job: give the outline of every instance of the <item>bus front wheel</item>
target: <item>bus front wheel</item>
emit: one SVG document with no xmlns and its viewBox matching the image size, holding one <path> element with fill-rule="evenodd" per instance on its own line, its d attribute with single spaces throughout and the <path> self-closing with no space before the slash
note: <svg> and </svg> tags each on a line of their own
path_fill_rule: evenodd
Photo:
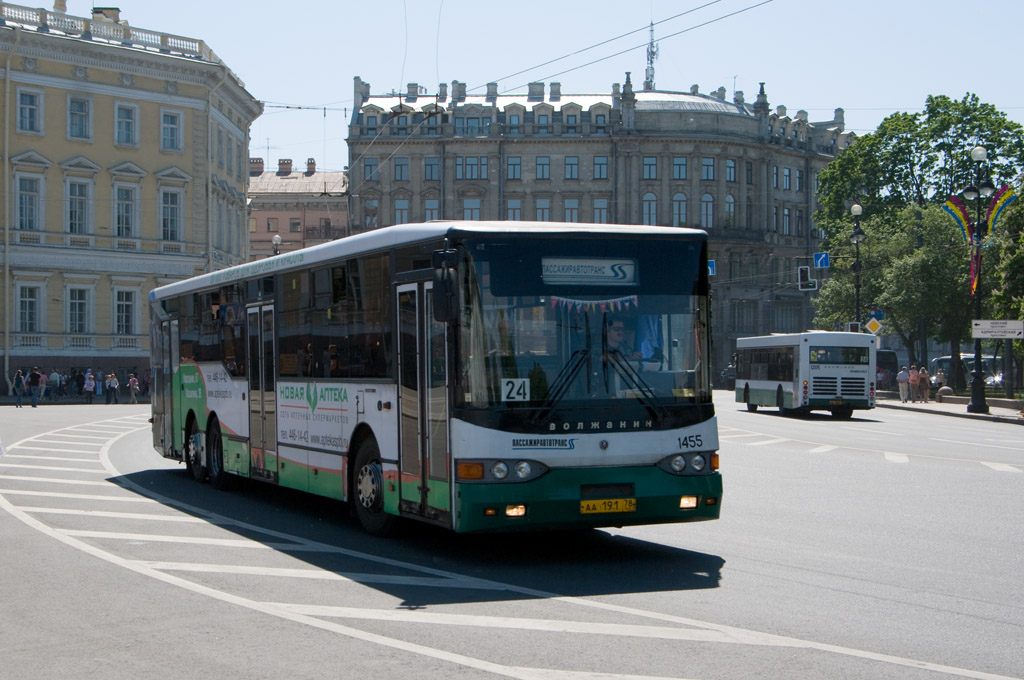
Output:
<svg viewBox="0 0 1024 680">
<path fill-rule="evenodd" d="M 370 437 L 359 443 L 355 459 L 355 471 L 352 494 L 351 495 L 357 517 L 363 528 L 372 535 L 385 536 L 393 532 L 397 523 L 397 517 L 386 513 L 383 506 L 384 487 L 379 447 L 374 438 Z"/>
</svg>

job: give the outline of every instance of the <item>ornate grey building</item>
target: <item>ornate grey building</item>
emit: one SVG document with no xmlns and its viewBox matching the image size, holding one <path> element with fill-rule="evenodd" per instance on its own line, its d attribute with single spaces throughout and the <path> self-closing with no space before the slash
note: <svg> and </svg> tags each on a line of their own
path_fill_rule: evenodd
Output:
<svg viewBox="0 0 1024 680">
<path fill-rule="evenodd" d="M 372 95 L 369 84 L 356 77 L 354 111 L 348 135 L 352 232 L 388 225 L 437 219 L 478 220 L 527 220 L 662 225 L 701 228 L 710 233 L 710 257 L 715 261 L 713 309 L 716 371 L 728 363 L 737 337 L 808 329 L 813 318 L 808 293 L 797 290 L 797 266 L 810 263 L 821 235 L 812 221 L 816 176 L 850 140 L 840 108 L 831 121 L 811 122 L 804 110 L 789 117 L 785 106 L 770 108 L 763 84 L 752 106 L 739 91 L 727 102 L 725 88 L 703 95 L 695 84 L 688 92 L 654 90 L 651 81 L 635 92 L 628 72 L 624 85 L 614 84 L 610 94 L 564 94 L 558 82 L 529 84 L 527 93 L 499 94 L 497 84 L 489 83 L 484 94 L 468 95 L 464 83 L 441 84 L 435 95 L 412 83 L 404 93 Z"/>
</svg>

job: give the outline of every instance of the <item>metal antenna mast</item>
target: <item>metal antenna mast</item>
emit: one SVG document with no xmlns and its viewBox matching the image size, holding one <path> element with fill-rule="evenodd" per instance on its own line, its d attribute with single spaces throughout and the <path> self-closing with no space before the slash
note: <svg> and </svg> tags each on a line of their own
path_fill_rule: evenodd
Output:
<svg viewBox="0 0 1024 680">
<path fill-rule="evenodd" d="M 654 62 L 658 56 L 659 52 L 658 46 L 654 41 L 654 37 L 653 20 L 650 25 L 649 34 L 650 32 L 649 44 L 647 48 L 647 66 L 645 72 L 645 80 L 642 86 L 644 90 L 654 90 Z"/>
</svg>

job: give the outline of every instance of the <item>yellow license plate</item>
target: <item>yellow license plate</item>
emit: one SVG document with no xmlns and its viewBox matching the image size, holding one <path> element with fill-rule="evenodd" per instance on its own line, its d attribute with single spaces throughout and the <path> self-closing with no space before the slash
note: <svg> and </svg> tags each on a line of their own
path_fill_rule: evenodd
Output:
<svg viewBox="0 0 1024 680">
<path fill-rule="evenodd" d="M 635 512 L 636 508 L 636 500 L 632 498 L 627 498 L 623 499 L 609 499 L 585 500 L 580 502 L 580 514 L 586 514 L 614 513 L 629 512 Z"/>
</svg>

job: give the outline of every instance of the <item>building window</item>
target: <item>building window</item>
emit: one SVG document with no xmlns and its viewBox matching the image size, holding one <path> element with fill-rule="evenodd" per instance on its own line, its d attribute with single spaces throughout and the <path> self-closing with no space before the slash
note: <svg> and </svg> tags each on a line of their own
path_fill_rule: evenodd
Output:
<svg viewBox="0 0 1024 680">
<path fill-rule="evenodd" d="M 714 159 L 706 157 L 702 159 L 702 166 L 701 171 L 702 175 L 701 180 L 715 180 L 715 166 Z"/>
<path fill-rule="evenodd" d="M 642 215 L 642 224 L 647 225 L 657 225 L 657 201 L 656 196 L 649 192 L 642 195 L 641 199 Z"/>
<path fill-rule="evenodd" d="M 729 195 L 725 198 L 724 221 L 724 225 L 730 228 L 736 226 L 735 208 L 736 208 L 734 196 Z"/>
<path fill-rule="evenodd" d="M 506 166 L 507 168 L 507 179 L 513 180 L 517 180 L 521 179 L 521 157 L 508 157 Z"/>
<path fill-rule="evenodd" d="M 595 126 L 595 134 L 605 134 L 607 130 L 606 125 L 606 114 L 595 114 L 594 118 Z"/>
<path fill-rule="evenodd" d="M 17 331 L 23 333 L 34 333 L 39 332 L 40 308 L 40 288 L 35 286 L 19 286 L 18 297 L 18 304 Z"/>
<path fill-rule="evenodd" d="M 772 211 L 772 217 L 771 232 L 778 232 L 778 222 L 779 212 L 777 206 L 773 206 Z"/>
<path fill-rule="evenodd" d="M 673 180 L 687 180 L 687 157 L 673 157 Z"/>
<path fill-rule="evenodd" d="M 439 181 L 439 157 L 426 157 L 424 160 L 424 181 Z"/>
<path fill-rule="evenodd" d="M 161 238 L 166 241 L 181 241 L 183 236 L 182 221 L 182 209 L 183 197 L 181 191 L 165 190 L 160 190 L 161 214 Z"/>
<path fill-rule="evenodd" d="M 71 288 L 68 290 L 67 325 L 67 332 L 70 334 L 89 334 L 89 289 L 81 288 Z"/>
<path fill-rule="evenodd" d="M 456 179 L 464 179 L 468 180 L 487 179 L 487 157 L 462 157 L 460 156 L 456 158 Z"/>
<path fill-rule="evenodd" d="M 427 221 L 436 220 L 440 220 L 439 199 L 424 199 L 424 219 Z"/>
<path fill-rule="evenodd" d="M 564 202 L 564 222 L 573 223 L 579 222 L 579 199 L 573 198 L 567 198 Z"/>
<path fill-rule="evenodd" d="M 135 228 L 137 219 L 138 199 L 136 187 L 128 185 L 115 185 L 115 222 L 116 236 L 123 238 L 133 238 L 137 236 Z"/>
<path fill-rule="evenodd" d="M 363 132 L 364 135 L 376 135 L 378 129 L 376 129 L 378 120 L 377 116 L 365 116 L 365 124 Z"/>
<path fill-rule="evenodd" d="M 224 167 L 224 136 L 222 128 L 218 127 L 216 133 L 216 157 L 217 163 L 220 167 Z"/>
<path fill-rule="evenodd" d="M 479 221 L 481 218 L 481 200 L 476 198 L 467 198 L 463 200 L 463 219 L 470 221 Z"/>
<path fill-rule="evenodd" d="M 565 133 L 570 134 L 574 134 L 578 133 L 578 116 L 575 114 L 566 114 L 565 119 Z"/>
<path fill-rule="evenodd" d="M 536 199 L 536 221 L 550 221 L 550 199 Z"/>
<path fill-rule="evenodd" d="M 537 125 L 536 130 L 537 134 L 541 135 L 545 135 L 550 133 L 549 121 L 549 116 L 546 114 L 537 114 Z"/>
<path fill-rule="evenodd" d="M 746 182 L 749 186 L 753 184 L 753 163 L 749 161 L 745 163 Z"/>
<path fill-rule="evenodd" d="M 604 198 L 595 198 L 593 201 L 593 222 L 599 224 L 607 224 L 609 219 L 608 210 L 608 199 Z"/>
<path fill-rule="evenodd" d="M 183 149 L 182 140 L 182 113 L 171 111 L 161 111 L 161 150 L 168 151 L 179 151 Z"/>
<path fill-rule="evenodd" d="M 508 134 L 513 136 L 520 135 L 520 116 L 517 114 L 510 114 L 508 117 Z"/>
<path fill-rule="evenodd" d="M 409 161 L 408 157 L 395 157 L 393 160 L 394 181 L 409 181 Z"/>
<path fill-rule="evenodd" d="M 294 233 L 298 233 L 302 231 L 301 219 L 297 218 L 289 218 L 289 232 Z"/>
<path fill-rule="evenodd" d="M 378 200 L 374 199 L 368 199 L 364 201 L 364 229 L 373 229 L 377 228 L 379 224 L 378 220 L 379 206 Z"/>
<path fill-rule="evenodd" d="M 642 172 L 642 176 L 644 180 L 657 180 L 657 158 L 653 156 L 644 156 L 642 162 L 643 167 Z"/>
<path fill-rule="evenodd" d="M 17 93 L 18 110 L 17 119 L 17 133 L 43 134 L 43 92 L 18 88 Z"/>
<path fill-rule="evenodd" d="M 90 140 L 92 136 L 91 101 L 88 99 L 69 95 L 67 100 L 68 104 L 68 124 L 67 135 L 69 139 L 84 140 Z"/>
<path fill-rule="evenodd" d="M 404 224 L 409 222 L 409 199 L 395 199 L 394 204 L 394 224 Z"/>
<path fill-rule="evenodd" d="M 805 232 L 804 218 L 804 214 L 802 210 L 796 210 L 796 235 L 800 236 L 804 236 Z"/>
<path fill-rule="evenodd" d="M 404 115 L 393 118 L 396 125 L 393 129 L 393 134 L 397 136 L 408 136 L 408 116 Z"/>
<path fill-rule="evenodd" d="M 730 310 L 730 325 L 734 331 L 743 332 L 752 332 L 756 330 L 755 325 L 755 320 L 756 302 L 749 300 L 732 300 L 729 306 Z"/>
<path fill-rule="evenodd" d="M 519 221 L 522 219 L 521 204 L 521 199 L 508 199 L 506 202 L 506 219 L 510 221 Z"/>
<path fill-rule="evenodd" d="M 565 159 L 565 179 L 579 179 L 579 158 L 576 156 L 567 156 Z"/>
<path fill-rule="evenodd" d="M 798 169 L 796 172 L 796 191 L 804 191 L 804 176 L 803 171 Z"/>
<path fill-rule="evenodd" d="M 379 179 L 378 172 L 378 159 L 374 158 L 364 158 L 363 161 L 364 177 L 364 181 L 376 181 Z"/>
<path fill-rule="evenodd" d="M 608 156 L 594 156 L 594 179 L 608 179 Z"/>
<path fill-rule="evenodd" d="M 714 198 L 709 194 L 705 194 L 701 196 L 701 228 L 708 230 L 714 227 Z"/>
<path fill-rule="evenodd" d="M 135 296 L 135 292 L 128 290 L 117 290 L 115 294 L 115 316 L 114 333 L 120 336 L 129 336 L 135 334 L 135 311 L 136 307 Z"/>
<path fill-rule="evenodd" d="M 736 161 L 728 158 L 725 162 L 726 176 L 725 178 L 726 182 L 736 183 Z"/>
<path fill-rule="evenodd" d="M 91 233 L 90 224 L 90 182 L 69 180 L 67 184 L 67 232 L 73 234 L 86 234 Z"/>
<path fill-rule="evenodd" d="M 679 227 L 685 226 L 686 222 L 687 202 L 687 198 L 685 194 L 681 193 L 675 193 L 672 198 L 672 226 Z"/>
<path fill-rule="evenodd" d="M 536 160 L 536 177 L 538 180 L 543 179 L 550 179 L 550 161 L 548 156 L 539 156 Z"/>
<path fill-rule="evenodd" d="M 789 208 L 783 208 L 783 235 L 791 235 L 791 212 Z"/>
<path fill-rule="evenodd" d="M 773 188 L 778 189 L 779 185 L 779 170 L 778 166 L 773 166 L 773 171 L 772 169 L 773 176 L 772 180 Z"/>
<path fill-rule="evenodd" d="M 783 168 L 783 190 L 791 190 L 791 168 Z"/>
<path fill-rule="evenodd" d="M 35 231 L 42 229 L 41 200 L 41 179 L 22 176 L 18 178 L 18 230 Z"/>
<path fill-rule="evenodd" d="M 269 217 L 266 221 L 266 233 L 274 233 L 278 232 L 278 217 Z"/>
</svg>

